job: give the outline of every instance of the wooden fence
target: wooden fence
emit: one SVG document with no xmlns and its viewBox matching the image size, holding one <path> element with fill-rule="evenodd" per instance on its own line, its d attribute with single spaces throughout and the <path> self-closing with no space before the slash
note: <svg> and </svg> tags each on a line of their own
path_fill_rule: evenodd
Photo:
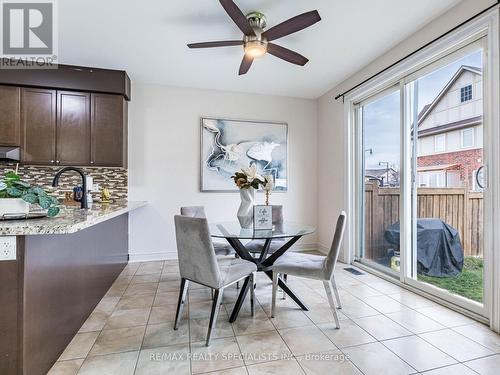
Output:
<svg viewBox="0 0 500 375">
<path fill-rule="evenodd" d="M 459 233 L 464 250 L 465 256 L 483 256 L 483 194 L 479 192 L 470 192 L 468 188 L 418 188 L 417 214 L 419 218 L 439 218 L 456 229 Z M 365 256 L 369 259 L 377 259 L 384 255 L 387 249 L 393 247 L 384 238 L 384 233 L 387 228 L 399 220 L 400 188 L 379 187 L 376 183 L 367 183 L 365 190 L 365 245 L 366 252 Z"/>
</svg>

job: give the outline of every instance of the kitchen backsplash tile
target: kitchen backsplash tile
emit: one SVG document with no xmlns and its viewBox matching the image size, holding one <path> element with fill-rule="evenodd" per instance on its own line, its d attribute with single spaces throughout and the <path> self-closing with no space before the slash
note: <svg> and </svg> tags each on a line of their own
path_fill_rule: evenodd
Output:
<svg viewBox="0 0 500 375">
<path fill-rule="evenodd" d="M 22 179 L 30 183 L 44 188 L 53 195 L 63 200 L 66 191 L 72 191 L 74 187 L 81 184 L 81 178 L 77 173 L 69 171 L 62 176 L 59 182 L 59 185 L 56 189 L 51 186 L 53 178 L 56 173 L 62 167 L 49 166 L 27 165 L 19 165 L 18 173 Z M 122 168 L 104 167 L 82 167 L 86 175 L 93 176 L 93 182 L 99 184 L 100 190 L 105 186 L 110 190 L 112 200 L 128 199 L 128 178 L 127 169 Z M 16 165 L 9 163 L 2 163 L 0 166 L 0 178 L 8 170 L 15 170 Z M 100 200 L 100 193 L 93 193 L 94 201 Z"/>
</svg>

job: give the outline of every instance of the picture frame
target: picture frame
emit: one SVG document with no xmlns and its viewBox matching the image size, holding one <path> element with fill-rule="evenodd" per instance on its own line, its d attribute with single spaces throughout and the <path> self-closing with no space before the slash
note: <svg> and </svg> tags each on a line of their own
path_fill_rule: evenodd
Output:
<svg viewBox="0 0 500 375">
<path fill-rule="evenodd" d="M 272 213 L 272 205 L 254 205 L 253 210 L 253 220 L 254 230 L 273 230 Z"/>
<path fill-rule="evenodd" d="M 273 192 L 286 192 L 288 188 L 288 124 L 284 122 L 253 120 L 242 120 L 207 117 L 201 117 L 200 122 L 201 143 L 200 158 L 200 191 L 205 192 L 239 192 L 231 177 L 235 172 L 247 167 L 251 164 L 255 164 L 260 175 L 272 175 L 275 182 Z"/>
</svg>

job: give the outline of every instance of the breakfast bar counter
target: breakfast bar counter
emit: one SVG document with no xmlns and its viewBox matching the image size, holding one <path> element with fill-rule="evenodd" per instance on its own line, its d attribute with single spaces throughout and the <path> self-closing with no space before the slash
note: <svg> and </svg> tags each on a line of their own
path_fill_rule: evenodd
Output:
<svg viewBox="0 0 500 375">
<path fill-rule="evenodd" d="M 39 375 L 46 374 L 128 262 L 128 212 L 143 206 L 145 202 L 125 202 L 102 205 L 94 204 L 91 209 L 65 208 L 54 218 L 43 218 L 24 220 L 0 221 L 0 241 L 15 247 L 15 253 L 11 260 L 0 260 L 0 374 L 5 375 L 23 374 L 28 375 Z"/>
</svg>

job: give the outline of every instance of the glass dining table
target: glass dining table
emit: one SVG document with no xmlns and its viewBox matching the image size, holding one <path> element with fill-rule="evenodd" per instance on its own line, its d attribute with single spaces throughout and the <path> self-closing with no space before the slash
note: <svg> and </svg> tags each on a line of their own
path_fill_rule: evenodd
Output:
<svg viewBox="0 0 500 375">
<path fill-rule="evenodd" d="M 240 258 L 250 261 L 256 264 L 258 272 L 263 272 L 272 280 L 272 264 L 296 243 L 303 236 L 313 233 L 316 229 L 312 226 L 306 224 L 286 222 L 275 226 L 273 230 L 258 230 L 241 228 L 239 222 L 232 222 L 210 223 L 210 235 L 215 238 L 224 238 L 232 247 Z M 242 305 L 249 290 L 249 280 L 247 279 L 243 284 L 230 318 L 230 322 L 234 322 L 238 315 Z M 304 310 L 308 310 L 307 306 L 301 300 L 291 289 L 284 280 L 279 279 L 279 287 Z M 252 254 L 245 246 L 241 240 L 263 240 L 262 246 L 257 256 L 252 256 Z M 274 239 L 285 239 L 285 241 L 280 241 L 281 246 L 270 253 L 270 245 Z"/>
</svg>

